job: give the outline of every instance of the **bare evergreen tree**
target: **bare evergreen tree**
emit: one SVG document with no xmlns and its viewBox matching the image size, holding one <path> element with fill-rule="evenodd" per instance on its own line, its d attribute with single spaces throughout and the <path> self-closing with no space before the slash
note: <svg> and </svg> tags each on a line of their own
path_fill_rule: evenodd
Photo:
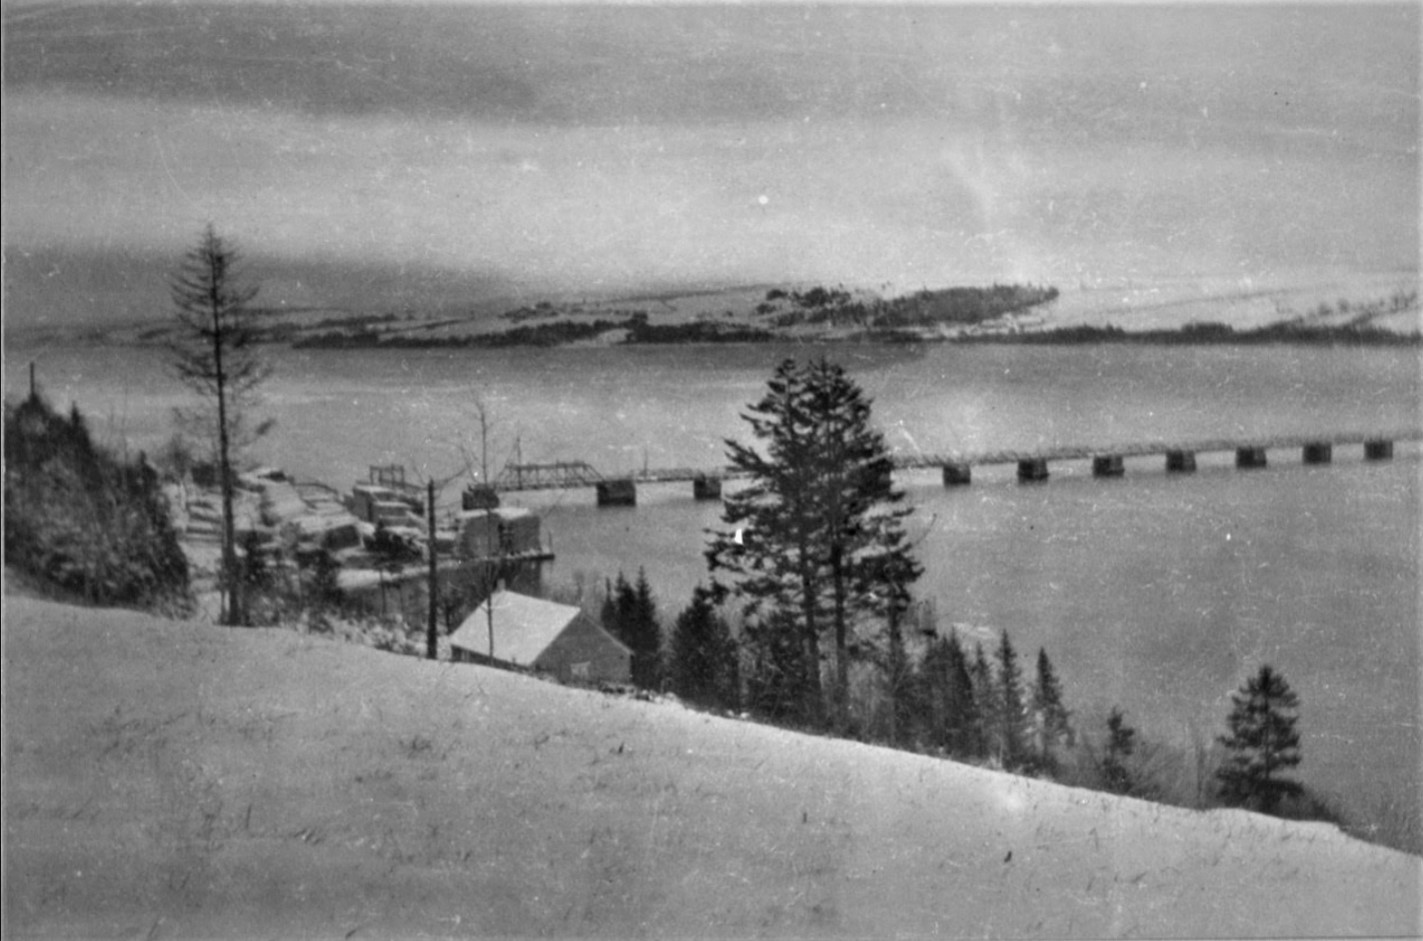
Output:
<svg viewBox="0 0 1423 941">
<path fill-rule="evenodd" d="M 208 225 L 197 244 L 187 252 L 177 272 L 170 279 L 169 285 L 179 329 L 171 347 L 178 377 L 205 399 L 206 408 L 197 419 L 213 442 L 223 513 L 222 566 L 218 583 L 223 596 L 221 622 L 230 625 L 246 624 L 246 608 L 240 568 L 237 563 L 234 503 L 234 463 L 242 448 L 270 428 L 270 421 L 250 427 L 243 420 L 255 390 L 270 372 L 255 350 L 256 334 L 249 305 L 256 295 L 256 288 L 243 285 L 236 269 L 237 252 Z"/>
</svg>

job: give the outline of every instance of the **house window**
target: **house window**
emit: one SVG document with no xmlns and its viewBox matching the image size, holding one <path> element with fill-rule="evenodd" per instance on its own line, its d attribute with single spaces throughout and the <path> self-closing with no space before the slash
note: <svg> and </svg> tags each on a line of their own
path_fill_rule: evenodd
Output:
<svg viewBox="0 0 1423 941">
<path fill-rule="evenodd" d="M 590 678 L 591 662 L 585 662 L 572 663 L 570 669 L 571 676 L 575 679 L 586 679 Z"/>
</svg>

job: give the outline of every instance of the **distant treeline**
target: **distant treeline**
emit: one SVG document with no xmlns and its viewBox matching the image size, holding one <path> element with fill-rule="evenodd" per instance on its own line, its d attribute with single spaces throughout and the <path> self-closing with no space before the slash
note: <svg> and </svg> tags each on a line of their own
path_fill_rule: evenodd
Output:
<svg viewBox="0 0 1423 941">
<path fill-rule="evenodd" d="M 775 339 L 775 335 L 766 329 L 752 326 L 728 325 L 706 320 L 679 324 L 654 325 L 644 322 L 635 323 L 629 330 L 624 342 L 630 344 L 711 343 L 734 343 L 765 342 Z"/>
<path fill-rule="evenodd" d="M 972 325 L 1020 311 L 1055 300 L 1060 294 L 1055 287 L 995 284 L 988 288 L 958 287 L 935 291 L 926 290 L 910 296 L 877 302 L 872 323 L 876 327 L 928 326 L 942 324 Z"/>
<path fill-rule="evenodd" d="M 1419 333 L 1404 334 L 1366 325 L 1315 326 L 1296 323 L 1278 323 L 1246 330 L 1236 330 L 1226 323 L 1190 323 L 1177 330 L 1127 331 L 1115 326 L 1078 326 L 1026 332 L 968 335 L 957 338 L 962 343 L 1005 343 L 1051 345 L 1122 343 L 1166 345 L 1207 345 L 1298 344 L 1375 346 L 1418 346 L 1421 338 Z"/>
<path fill-rule="evenodd" d="M 402 334 L 387 334 L 366 330 L 348 332 L 336 331 L 314 335 L 295 342 L 292 347 L 301 349 L 418 348 L 501 348 L 517 346 L 550 347 L 594 338 L 609 331 L 632 328 L 640 320 L 633 318 L 623 321 L 598 320 L 591 322 L 564 321 L 520 326 L 496 333 L 443 337 Z"/>
<path fill-rule="evenodd" d="M 847 326 L 858 328 L 847 340 L 876 343 L 915 343 L 941 340 L 939 336 L 920 333 L 921 329 L 943 325 L 972 326 L 1053 301 L 1060 295 L 1054 286 L 996 285 L 984 288 L 953 288 L 886 300 L 856 301 L 848 292 L 817 287 L 802 293 L 772 289 L 755 311 L 768 318 L 752 325 L 705 320 L 668 324 L 650 324 L 647 312 L 631 310 L 625 318 L 524 323 L 499 332 L 457 336 L 434 336 L 372 329 L 382 318 L 363 318 L 351 329 L 322 332 L 294 341 L 294 348 L 358 349 L 365 348 L 465 348 L 550 347 L 591 340 L 622 330 L 621 344 L 747 343 L 776 340 L 779 331 L 798 326 Z M 1220 321 L 1192 323 L 1177 329 L 1130 331 L 1111 325 L 961 334 L 950 342 L 1055 345 L 1121 343 L 1164 345 L 1251 344 L 1307 344 L 1367 346 L 1418 346 L 1423 339 L 1417 332 L 1405 334 L 1380 328 L 1361 320 L 1331 326 L 1298 319 L 1240 331 Z M 541 304 L 509 319 L 556 315 L 551 305 Z M 1416 303 L 1416 295 L 1403 300 Z M 793 305 L 786 310 L 778 302 Z"/>
<path fill-rule="evenodd" d="M 1030 308 L 1056 299 L 1060 293 L 1053 287 L 996 284 L 989 287 L 957 287 L 940 290 L 924 290 L 908 296 L 891 299 L 855 300 L 847 290 L 816 287 L 804 292 L 788 292 L 774 288 L 756 308 L 756 314 L 771 317 L 770 325 L 780 328 L 813 324 L 850 325 L 876 329 L 946 325 L 972 325 Z M 787 301 L 794 306 L 784 311 L 776 302 Z"/>
<path fill-rule="evenodd" d="M 364 329 L 348 332 L 333 331 L 308 337 L 293 343 L 294 348 L 352 349 L 373 348 L 502 348 L 518 346 L 549 347 L 593 339 L 614 331 L 625 331 L 623 342 L 628 344 L 761 342 L 773 339 L 775 335 L 760 327 L 735 326 L 703 321 L 681 324 L 649 325 L 646 313 L 636 313 L 625 320 L 565 321 L 518 326 L 501 332 L 453 337 L 418 336 L 409 334 L 385 334 Z"/>
</svg>

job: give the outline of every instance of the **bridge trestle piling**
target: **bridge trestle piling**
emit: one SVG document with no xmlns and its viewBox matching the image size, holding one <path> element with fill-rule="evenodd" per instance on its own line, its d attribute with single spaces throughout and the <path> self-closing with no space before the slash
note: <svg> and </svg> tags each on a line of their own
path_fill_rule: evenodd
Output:
<svg viewBox="0 0 1423 941">
<path fill-rule="evenodd" d="M 1025 483 L 1046 481 L 1049 476 L 1047 459 L 1035 458 L 1018 460 L 1017 465 L 1017 472 L 1018 480 Z"/>
<path fill-rule="evenodd" d="M 1165 454 L 1165 468 L 1168 473 L 1193 473 L 1197 470 L 1196 456 L 1193 451 L 1185 450 L 1167 450 Z"/>
<path fill-rule="evenodd" d="M 952 462 L 942 465 L 942 479 L 944 487 L 961 486 L 970 484 L 972 476 L 971 465 L 964 463 L 956 463 Z"/>
<path fill-rule="evenodd" d="M 1124 477 L 1124 458 L 1120 455 L 1097 455 L 1092 458 L 1092 471 L 1094 477 L 1103 478 Z"/>
<path fill-rule="evenodd" d="M 1391 460 L 1393 456 L 1393 441 L 1384 439 L 1373 439 L 1364 442 L 1364 456 L 1366 460 L 1373 461 Z"/>
<path fill-rule="evenodd" d="M 596 484 L 597 506 L 601 507 L 614 506 L 636 506 L 636 483 L 630 478 L 621 478 L 601 481 Z"/>
<path fill-rule="evenodd" d="M 693 496 L 695 500 L 719 500 L 722 495 L 722 480 L 718 477 L 706 475 L 693 478 Z"/>
<path fill-rule="evenodd" d="M 1267 467 L 1267 450 L 1263 447 L 1248 446 L 1236 448 L 1236 467 L 1240 469 L 1254 469 Z"/>
</svg>

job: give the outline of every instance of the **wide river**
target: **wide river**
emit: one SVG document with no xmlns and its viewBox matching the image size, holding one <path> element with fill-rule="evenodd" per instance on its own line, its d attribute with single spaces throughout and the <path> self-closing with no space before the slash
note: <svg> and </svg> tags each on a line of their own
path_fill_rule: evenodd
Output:
<svg viewBox="0 0 1423 941">
<path fill-rule="evenodd" d="M 1416 444 L 1399 444 L 1391 462 L 1364 463 L 1357 447 L 1340 447 L 1331 466 L 1302 466 L 1297 451 L 1271 450 L 1266 471 L 1236 471 L 1231 454 L 1202 456 L 1198 474 L 1167 476 L 1160 457 L 1129 459 L 1124 479 L 1094 480 L 1084 462 L 1055 463 L 1046 485 L 1018 486 L 1010 468 L 976 469 L 972 486 L 945 490 L 934 473 L 904 475 L 915 513 L 909 522 L 926 571 L 916 591 L 934 604 L 939 620 L 982 638 L 1006 628 L 1028 659 L 1045 646 L 1062 676 L 1070 707 L 1086 722 L 1119 704 L 1144 735 L 1183 744 L 1222 732 L 1231 692 L 1263 661 L 1281 670 L 1301 697 L 1302 780 L 1360 810 L 1388 801 L 1418 805 L 1420 777 L 1420 459 Z M 488 458 L 493 473 L 518 451 L 524 461 L 584 460 L 606 474 L 648 467 L 724 464 L 724 437 L 747 437 L 739 412 L 756 399 L 780 357 L 827 355 L 844 364 L 875 400 L 875 419 L 893 448 L 904 453 L 1420 428 L 1420 361 L 1416 350 L 1183 347 L 819 347 L 781 346 L 386 352 L 274 350 L 262 411 L 279 422 L 253 456 L 344 489 L 375 463 L 398 462 L 422 474 L 452 475 L 481 455 L 477 401 L 490 417 Z M 717 522 L 718 504 L 693 502 L 687 484 L 642 489 L 637 509 L 596 509 L 589 491 L 513 495 L 508 501 L 540 507 L 558 559 L 545 572 L 546 584 L 585 582 L 644 568 L 669 619 L 704 577 L 703 530 Z M 32 360 L 44 391 L 61 407 L 77 401 L 101 437 L 151 449 L 171 434 L 171 409 L 189 401 L 156 351 L 121 347 L 39 348 L 10 341 L 5 350 L 6 395 L 22 395 Z"/>
</svg>

